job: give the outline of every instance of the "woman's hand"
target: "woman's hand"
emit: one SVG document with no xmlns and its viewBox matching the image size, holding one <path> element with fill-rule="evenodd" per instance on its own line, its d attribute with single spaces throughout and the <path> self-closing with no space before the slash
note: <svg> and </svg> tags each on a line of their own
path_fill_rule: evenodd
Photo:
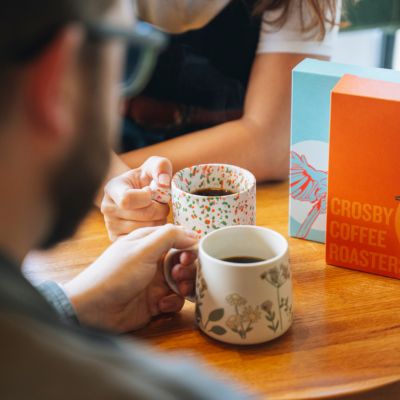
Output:
<svg viewBox="0 0 400 400">
<path fill-rule="evenodd" d="M 155 180 L 158 186 L 162 188 L 169 188 L 172 175 L 172 164 L 168 159 L 160 157 L 150 157 L 140 168 L 130 170 L 110 180 L 106 185 L 104 191 L 104 196 L 101 205 L 101 212 L 103 213 L 107 230 L 110 238 L 113 241 L 119 237 L 127 234 L 138 228 L 143 227 L 156 226 L 165 224 L 169 211 L 169 206 L 152 200 L 152 195 L 149 186 L 152 180 Z"/>
<path fill-rule="evenodd" d="M 176 282 L 181 296 L 172 292 L 164 279 L 162 263 L 163 257 L 171 248 L 184 249 L 191 247 L 198 241 L 193 232 L 169 224 L 162 227 L 141 228 L 115 241 L 93 264 L 64 286 L 65 291 L 75 309 L 78 319 L 82 324 L 120 332 L 125 332 L 140 328 L 149 322 L 151 318 L 162 313 L 176 312 L 180 310 L 185 302 L 183 297 L 191 294 L 194 290 L 196 271 L 194 264 L 197 255 L 187 250 L 178 255 L 171 273 L 172 277 Z"/>
</svg>

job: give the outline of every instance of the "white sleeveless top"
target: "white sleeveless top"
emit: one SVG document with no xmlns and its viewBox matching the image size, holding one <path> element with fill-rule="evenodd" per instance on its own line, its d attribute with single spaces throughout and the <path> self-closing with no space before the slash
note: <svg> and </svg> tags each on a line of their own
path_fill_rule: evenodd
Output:
<svg viewBox="0 0 400 400">
<path fill-rule="evenodd" d="M 299 0 L 293 0 L 288 19 L 282 28 L 274 31 L 268 21 L 280 15 L 280 10 L 264 12 L 257 53 L 295 53 L 328 56 L 332 55 L 333 45 L 338 33 L 338 26 L 331 26 L 326 23 L 327 33 L 322 41 L 315 39 L 314 31 L 306 34 L 301 32 L 301 25 Z M 137 0 L 137 9 L 139 17 L 170 33 L 179 33 L 189 30 L 200 28 L 205 25 L 213 18 L 228 4 L 230 0 Z M 341 0 L 337 0 L 337 22 L 340 22 Z M 310 18 L 310 13 L 304 8 L 303 17 L 306 25 Z"/>
<path fill-rule="evenodd" d="M 257 52 L 258 54 L 267 53 L 295 53 L 328 56 L 332 55 L 334 43 L 338 34 L 341 10 L 341 0 L 337 0 L 336 13 L 336 21 L 337 25 L 333 26 L 328 23 L 325 24 L 327 32 L 326 35 L 322 41 L 315 38 L 317 32 L 301 33 L 301 27 L 300 8 L 299 1 L 295 0 L 292 5 L 290 11 L 287 21 L 282 28 L 278 30 L 271 28 L 269 21 L 276 19 L 280 14 L 279 10 L 264 13 Z M 305 25 L 310 21 L 311 16 L 309 10 L 303 9 L 303 17 Z"/>
</svg>

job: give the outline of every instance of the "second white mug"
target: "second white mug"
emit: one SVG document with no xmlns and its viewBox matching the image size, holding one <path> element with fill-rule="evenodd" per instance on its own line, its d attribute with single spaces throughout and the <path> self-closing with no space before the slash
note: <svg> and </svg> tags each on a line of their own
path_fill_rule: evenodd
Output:
<svg viewBox="0 0 400 400">
<path fill-rule="evenodd" d="M 198 249 L 198 266 L 195 296 L 187 298 L 196 303 L 196 319 L 199 329 L 212 338 L 228 343 L 243 345 L 263 343 L 278 337 L 287 331 L 291 325 L 293 316 L 292 303 L 292 277 L 288 252 L 288 242 L 282 235 L 268 228 L 252 226 L 233 226 L 213 231 L 200 241 Z M 171 261 L 178 250 L 173 250 L 166 258 L 164 265 L 164 274 L 169 285 L 176 292 L 176 286 L 170 276 Z"/>
</svg>

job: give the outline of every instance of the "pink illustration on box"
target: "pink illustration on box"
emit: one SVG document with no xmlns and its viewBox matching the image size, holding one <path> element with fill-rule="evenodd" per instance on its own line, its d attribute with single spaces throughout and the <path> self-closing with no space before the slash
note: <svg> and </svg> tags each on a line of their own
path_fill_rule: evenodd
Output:
<svg viewBox="0 0 400 400">
<path fill-rule="evenodd" d="M 249 172 L 238 167 L 221 164 L 208 164 L 191 167 L 181 170 L 174 177 L 172 181 L 172 200 L 174 219 L 175 223 L 195 231 L 202 236 L 219 228 L 232 225 L 255 225 L 256 193 L 256 181 L 254 176 Z M 196 190 L 216 188 L 234 192 L 235 193 L 223 196 L 204 196 L 193 194 Z"/>
<path fill-rule="evenodd" d="M 314 168 L 307 160 L 305 154 L 300 154 L 291 150 L 290 188 L 290 196 L 295 200 L 310 203 L 310 209 L 302 222 L 296 234 L 297 237 L 303 238 L 307 238 L 317 219 L 321 214 L 326 214 L 327 210 L 327 172 Z"/>
</svg>

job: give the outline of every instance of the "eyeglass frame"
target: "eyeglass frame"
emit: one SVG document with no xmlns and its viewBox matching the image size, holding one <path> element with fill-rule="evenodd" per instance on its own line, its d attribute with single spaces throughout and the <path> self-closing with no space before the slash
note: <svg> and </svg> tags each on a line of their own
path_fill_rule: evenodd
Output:
<svg viewBox="0 0 400 400">
<path fill-rule="evenodd" d="M 111 39 L 115 38 L 124 40 L 129 45 L 136 45 L 140 46 L 143 53 L 143 58 L 136 69 L 132 71 L 125 85 L 121 87 L 121 93 L 123 97 L 132 97 L 140 92 L 147 83 L 154 70 L 158 56 L 166 47 L 168 43 L 168 36 L 153 27 L 149 24 L 144 22 L 137 22 L 133 29 L 119 27 L 104 23 L 96 23 L 87 23 L 86 28 L 90 37 L 101 39 Z"/>
<path fill-rule="evenodd" d="M 117 26 L 101 22 L 93 22 L 79 21 L 87 31 L 87 40 L 106 40 L 119 39 L 124 41 L 129 45 L 136 45 L 141 48 L 142 55 L 142 59 L 137 68 L 131 73 L 126 85 L 121 87 L 121 95 L 124 97 L 132 97 L 140 92 L 146 85 L 155 67 L 158 56 L 166 47 L 168 43 L 168 39 L 167 35 L 156 29 L 150 24 L 138 21 L 132 29 Z M 37 39 L 27 45 L 22 45 L 19 47 L 14 45 L 0 49 L 0 65 L 4 63 L 17 65 L 26 63 L 35 58 L 51 41 L 61 27 L 53 27 L 46 32 L 39 33 Z"/>
</svg>

